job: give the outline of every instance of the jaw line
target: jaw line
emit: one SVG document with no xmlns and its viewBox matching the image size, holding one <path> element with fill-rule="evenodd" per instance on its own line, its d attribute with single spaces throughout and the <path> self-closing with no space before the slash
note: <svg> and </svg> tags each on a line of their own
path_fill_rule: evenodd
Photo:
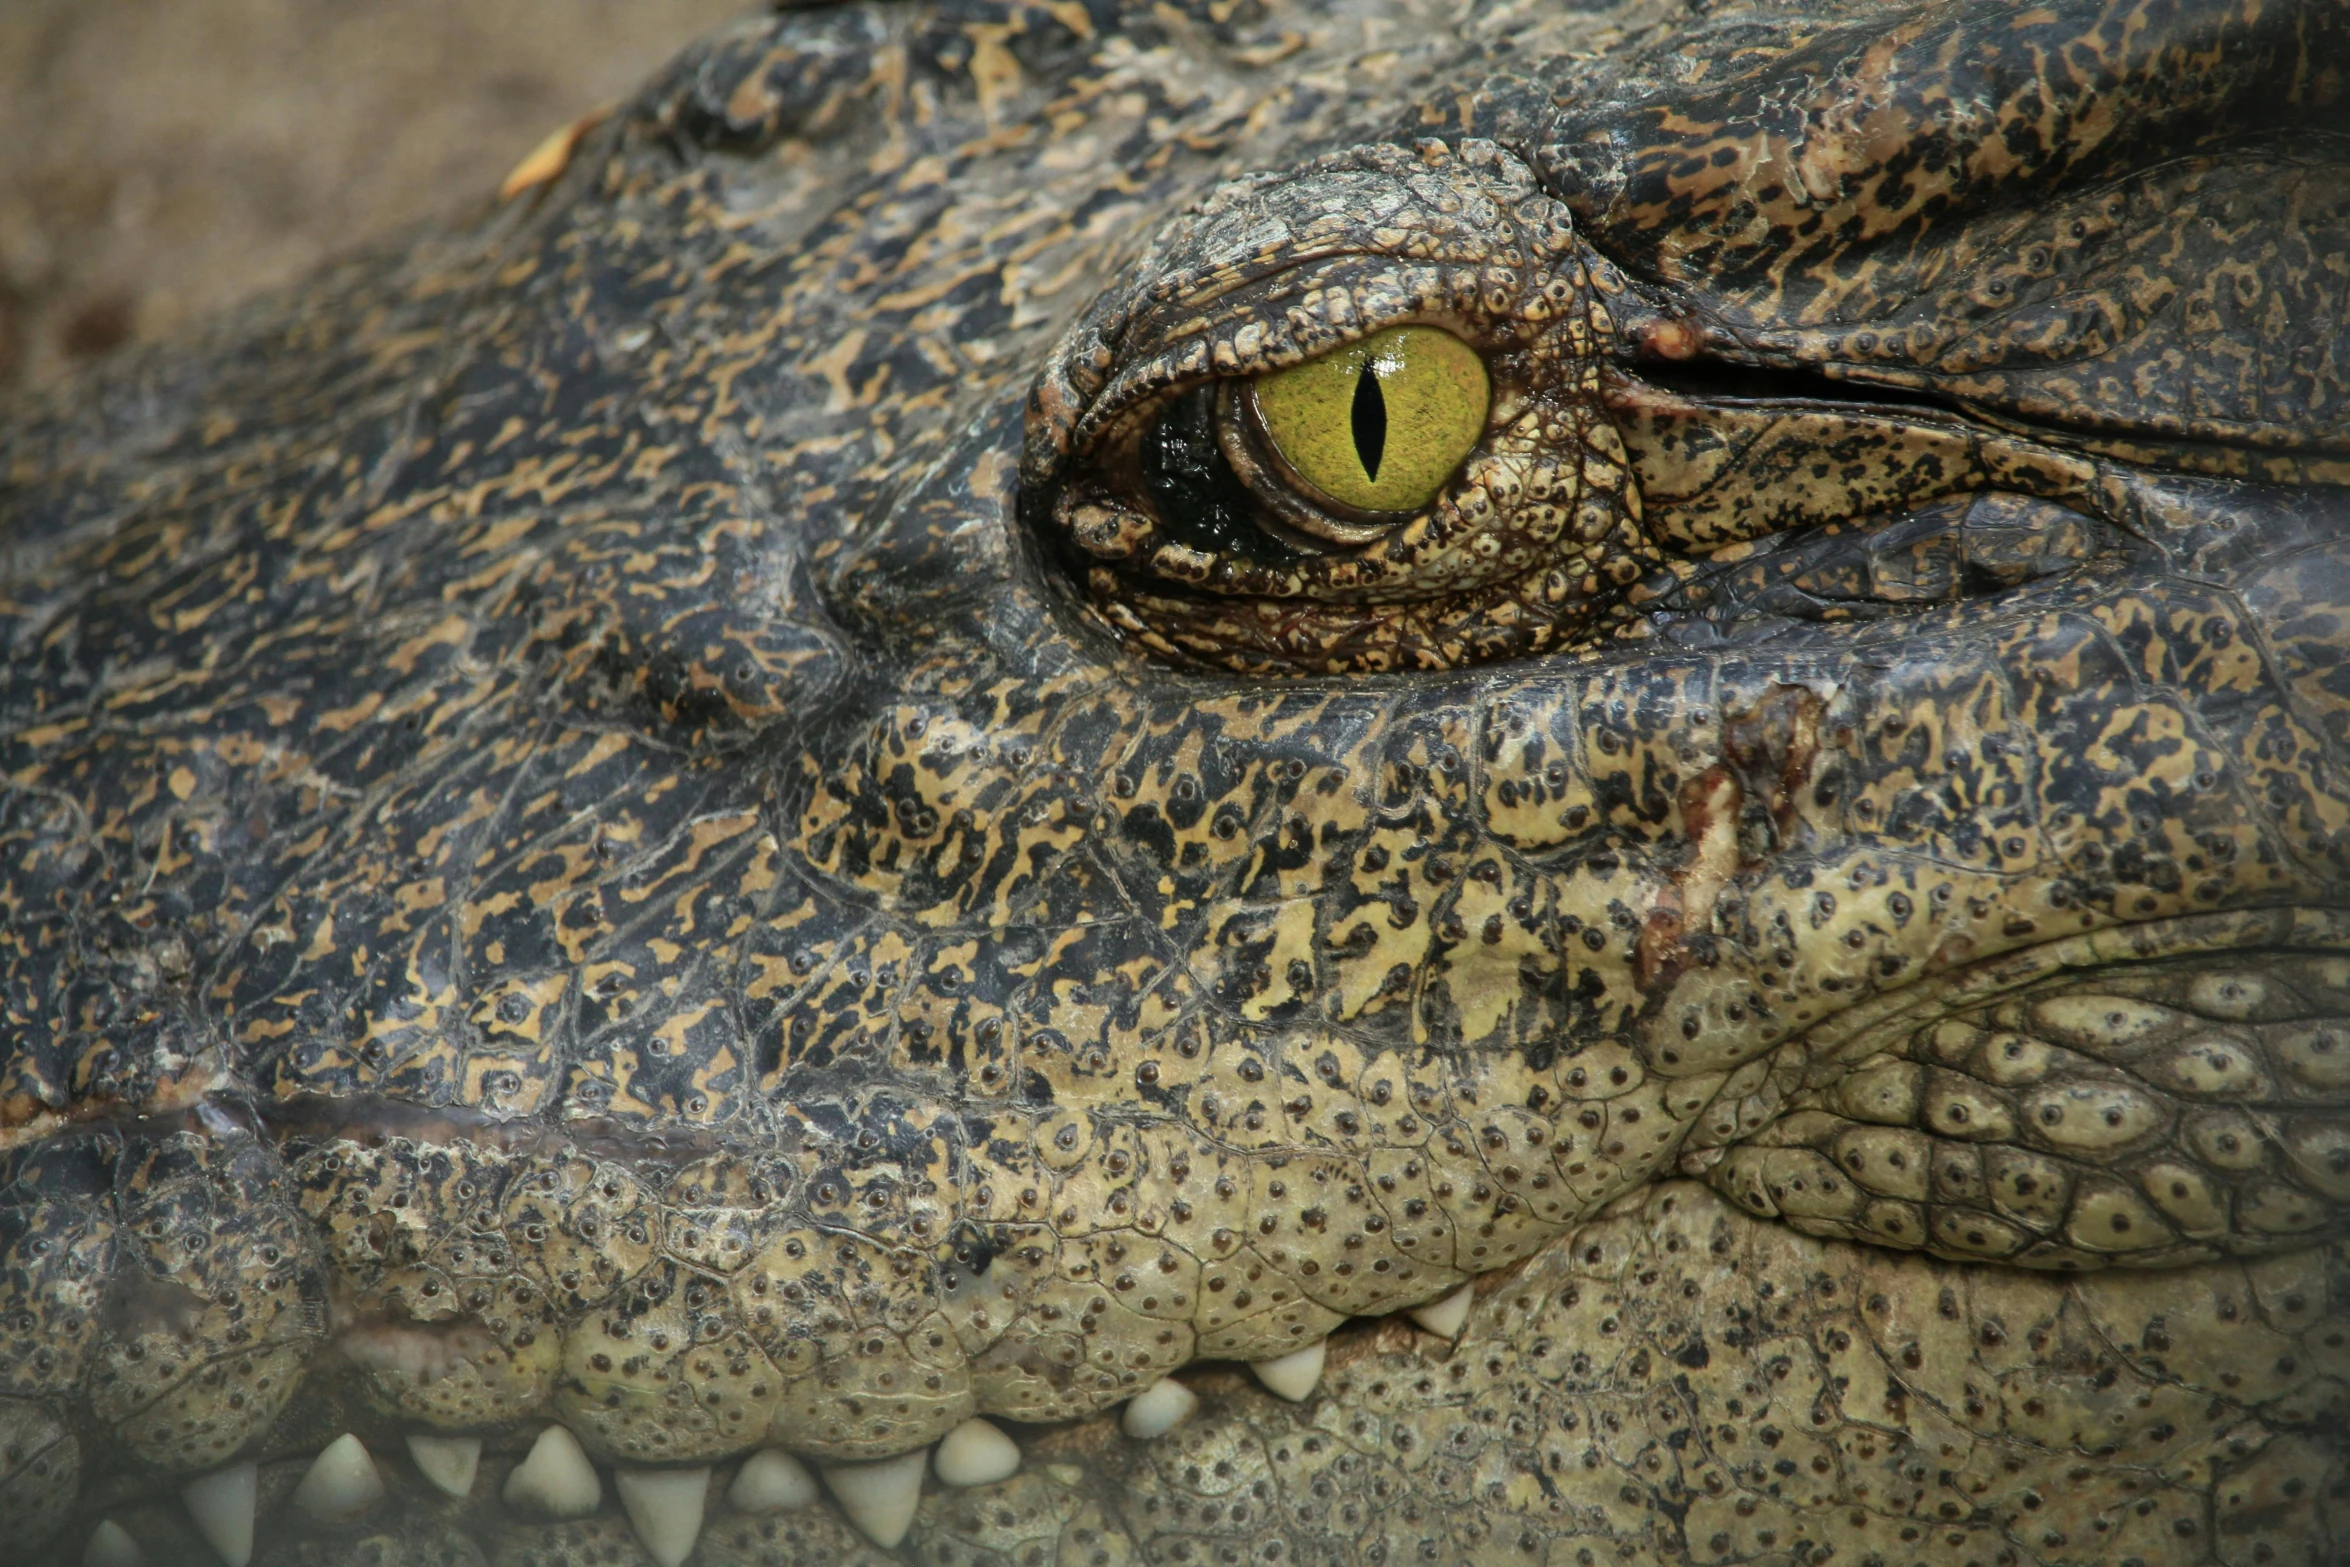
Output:
<svg viewBox="0 0 2350 1567">
<path fill-rule="evenodd" d="M 2283 949 L 2350 951 L 2350 910 L 2291 905 L 2181 916 L 2113 926 L 2027 945 L 1936 974 L 1924 974 L 1899 986 L 1857 1000 L 1790 1038 L 1807 1046 L 1814 1064 L 1839 1059 L 1856 1060 L 1878 1048 L 1887 1033 L 1914 1027 L 1928 1014 L 1941 1015 L 1973 1008 L 2062 973 L 2236 950 Z"/>
</svg>

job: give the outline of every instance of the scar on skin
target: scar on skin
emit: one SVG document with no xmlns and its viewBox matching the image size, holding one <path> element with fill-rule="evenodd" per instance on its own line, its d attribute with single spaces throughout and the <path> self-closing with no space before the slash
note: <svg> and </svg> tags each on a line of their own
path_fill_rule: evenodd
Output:
<svg viewBox="0 0 2350 1567">
<path fill-rule="evenodd" d="M 1688 939 L 1708 933 L 1721 895 L 1746 864 L 1740 841 L 1740 816 L 1751 789 L 1766 803 L 1779 832 L 1788 831 L 1794 820 L 1801 786 L 1809 779 L 1818 753 L 1823 702 L 1808 688 L 1775 684 L 1751 707 L 1725 715 L 1724 748 L 1728 764 L 1717 764 L 1681 788 L 1678 807 L 1692 847 L 1687 861 L 1661 893 L 1642 930 L 1637 953 L 1639 985 L 1648 990 L 1676 979 L 1689 960 Z"/>
<path fill-rule="evenodd" d="M 496 1348 L 496 1341 L 478 1324 L 459 1322 L 430 1326 L 361 1319 L 342 1326 L 332 1344 L 351 1364 L 371 1372 L 403 1374 L 427 1386 L 473 1365 Z"/>
<path fill-rule="evenodd" d="M 1735 774 L 1718 764 L 1682 788 L 1679 801 L 1684 823 L 1692 840 L 1692 853 L 1669 887 L 1663 889 L 1642 930 L 1637 951 L 1638 983 L 1647 990 L 1676 979 L 1688 961 L 1687 937 L 1708 933 L 1720 893 L 1740 868 L 1738 824 L 1744 793 Z"/>
<path fill-rule="evenodd" d="M 1696 326 L 1678 319 L 1665 318 L 1638 324 L 1633 333 L 1637 351 L 1647 357 L 1672 361 L 1683 361 L 1695 357 L 1703 347 L 1702 334 Z"/>
<path fill-rule="evenodd" d="M 599 106 L 546 136 L 506 175 L 499 188 L 499 200 L 505 201 L 553 181 L 566 170 L 580 143 L 588 133 L 611 115 L 611 106 Z"/>
<path fill-rule="evenodd" d="M 140 1265 L 121 1268 L 110 1281 L 105 1315 L 110 1336 L 125 1342 L 147 1332 L 178 1336 L 189 1334 L 202 1324 L 209 1302 L 177 1280 L 152 1273 Z"/>
</svg>

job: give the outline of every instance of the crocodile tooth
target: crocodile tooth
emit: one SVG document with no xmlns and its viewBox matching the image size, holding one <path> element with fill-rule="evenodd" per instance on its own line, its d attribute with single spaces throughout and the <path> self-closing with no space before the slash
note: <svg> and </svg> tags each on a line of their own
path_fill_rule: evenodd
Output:
<svg viewBox="0 0 2350 1567">
<path fill-rule="evenodd" d="M 1128 1402 L 1121 1416 L 1122 1429 L 1131 1439 L 1148 1440 L 1161 1436 L 1187 1421 L 1199 1408 L 1199 1399 L 1189 1388 L 1169 1376 L 1154 1384 Z"/>
<path fill-rule="evenodd" d="M 346 1432 L 323 1449 L 303 1476 L 292 1496 L 293 1505 L 318 1521 L 332 1523 L 350 1522 L 383 1499 L 385 1488 L 373 1460 L 356 1436 Z"/>
<path fill-rule="evenodd" d="M 430 1483 L 450 1496 L 462 1499 L 470 1495 L 476 1476 L 482 1445 L 479 1437 L 453 1437 L 409 1433 L 405 1441 L 415 1466 Z"/>
<path fill-rule="evenodd" d="M 1313 1394 L 1320 1380 L 1326 1356 L 1326 1340 L 1318 1340 L 1304 1348 L 1273 1359 L 1252 1363 L 1251 1369 L 1263 1385 L 1278 1396 L 1292 1402 L 1302 1402 Z"/>
<path fill-rule="evenodd" d="M 993 1483 L 1011 1477 L 1021 1466 L 1021 1451 L 1015 1442 L 998 1427 L 983 1418 L 971 1417 L 952 1429 L 940 1440 L 933 1457 L 934 1472 L 944 1484 L 954 1487 L 967 1487 Z"/>
<path fill-rule="evenodd" d="M 182 1486 L 181 1495 L 196 1528 L 228 1567 L 246 1567 L 252 1555 L 257 1494 L 257 1465 L 249 1461 L 195 1479 Z"/>
<path fill-rule="evenodd" d="M 1449 1341 L 1457 1339 L 1465 1325 L 1474 1294 L 1474 1285 L 1464 1283 L 1459 1289 L 1444 1297 L 1410 1309 L 1409 1314 L 1418 1325 L 1438 1337 Z"/>
<path fill-rule="evenodd" d="M 145 1556 L 137 1542 L 129 1533 L 110 1518 L 99 1523 L 90 1535 L 81 1559 L 81 1567 L 144 1567 Z"/>
<path fill-rule="evenodd" d="M 508 1505 L 555 1519 L 578 1517 L 594 1512 L 601 1501 L 601 1485 L 595 1470 L 573 1433 L 559 1424 L 544 1428 L 526 1458 L 509 1474 L 502 1494 Z"/>
<path fill-rule="evenodd" d="M 710 1469 L 706 1466 L 684 1470 L 616 1469 L 615 1488 L 642 1545 L 661 1567 L 678 1567 L 693 1550 L 702 1526 Z"/>
<path fill-rule="evenodd" d="M 731 1506 L 739 1512 L 754 1514 L 807 1506 L 816 1500 L 819 1493 L 815 1478 L 797 1458 L 780 1448 L 767 1448 L 753 1454 L 738 1471 L 726 1495 Z"/>
<path fill-rule="evenodd" d="M 893 1549 L 907 1535 L 918 1504 L 923 1471 L 930 1457 L 926 1449 L 920 1449 L 876 1462 L 827 1464 L 820 1466 L 825 1482 L 853 1524 L 881 1549 Z"/>
</svg>

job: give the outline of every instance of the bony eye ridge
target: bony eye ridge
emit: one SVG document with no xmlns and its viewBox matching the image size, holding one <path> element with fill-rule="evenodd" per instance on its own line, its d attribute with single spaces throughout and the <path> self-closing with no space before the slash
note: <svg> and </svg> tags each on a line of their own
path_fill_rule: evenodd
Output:
<svg viewBox="0 0 2350 1567">
<path fill-rule="evenodd" d="M 1312 360 L 1245 382 L 1226 382 L 1218 396 L 1217 438 L 1228 462 L 1286 526 L 1331 544 L 1367 544 L 1428 506 L 1455 474 L 1483 434 L 1492 394 L 1482 357 L 1451 333 L 1421 324 L 1392 327 Z"/>
</svg>

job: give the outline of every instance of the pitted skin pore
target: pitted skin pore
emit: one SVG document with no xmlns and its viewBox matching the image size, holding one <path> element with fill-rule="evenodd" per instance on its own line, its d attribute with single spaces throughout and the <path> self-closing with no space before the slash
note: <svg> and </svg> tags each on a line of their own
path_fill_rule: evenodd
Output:
<svg viewBox="0 0 2350 1567">
<path fill-rule="evenodd" d="M 2350 457 L 2339 257 L 2350 245 L 2350 23 L 2337 5 L 1804 6 L 1433 9 L 1405 0 L 1130 5 L 859 1 L 747 20 L 672 66 L 544 188 L 335 271 L 207 339 L 13 411 L 0 443 L 0 1527 L 61 1563 L 112 1518 L 160 1561 L 203 1560 L 175 1488 L 239 1458 L 260 1461 L 263 1562 L 639 1560 L 620 1509 L 557 1524 L 507 1510 L 501 1482 L 550 1421 L 608 1466 L 720 1465 L 771 1444 L 823 1463 L 903 1454 L 977 1413 L 1028 1424 L 1013 1480 L 926 1498 L 908 1551 L 930 1563 L 2330 1563 L 2350 1548 Z M 1126 457 L 1172 393 L 1277 367 L 1400 319 L 1438 319 L 1496 365 L 1496 425 L 1431 513 L 1361 554 L 1265 571 L 1166 544 Z M 1294 1407 L 1212 1367 L 1192 1426 L 1131 1444 L 1104 1411 L 1194 1362 L 1265 1360 L 1331 1337 L 1321 1393 Z M 713 1501 L 699 1563 L 890 1561 L 829 1510 L 746 1518 Z M 313 1454 L 344 1430 L 384 1458 L 393 1506 L 315 1529 L 284 1505 Z M 486 1438 L 474 1496 L 446 1499 L 395 1460 L 416 1431 Z M 1479 1297 L 1457 1347 L 1381 1319 L 1470 1282 Z"/>
</svg>

